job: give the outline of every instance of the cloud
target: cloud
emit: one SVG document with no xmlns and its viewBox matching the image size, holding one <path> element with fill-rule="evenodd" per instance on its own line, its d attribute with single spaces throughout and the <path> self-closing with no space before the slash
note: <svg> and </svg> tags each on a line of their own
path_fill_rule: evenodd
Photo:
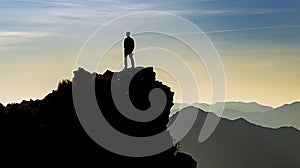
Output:
<svg viewBox="0 0 300 168">
<path fill-rule="evenodd" d="M 185 1 L 175 1 L 170 4 L 162 1 L 147 2 L 125 1 L 112 0 L 110 1 L 106 0 L 98 1 L 87 0 L 83 1 L 75 0 L 65 0 L 61 1 L 55 0 L 51 1 L 43 0 L 28 0 L 26 1 L 21 1 L 5 2 L 3 6 L 0 9 L 1 16 L 0 21 L 4 21 L 10 23 L 15 23 L 30 27 L 37 26 L 54 27 L 64 29 L 64 26 L 74 26 L 87 25 L 98 26 L 105 23 L 111 19 L 115 18 L 124 14 L 127 14 L 131 12 L 144 11 L 165 11 L 187 17 L 191 16 L 214 15 L 257 15 L 277 13 L 288 12 L 294 9 L 282 8 L 250 8 L 252 9 L 238 8 L 234 9 L 222 7 L 211 6 L 207 8 L 201 5 L 202 3 L 209 4 L 215 1 L 209 0 L 202 0 L 193 2 L 185 3 Z"/>
<path fill-rule="evenodd" d="M 272 26 L 256 27 L 250 27 L 235 29 L 227 29 L 217 30 L 201 32 L 188 32 L 184 33 L 168 34 L 169 35 L 183 36 L 186 35 L 193 35 L 201 33 L 210 34 L 227 33 L 231 32 L 235 32 L 250 31 L 258 30 L 271 29 L 277 29 L 294 28 L 300 28 L 300 25 L 278 25 L 276 26 Z"/>
<path fill-rule="evenodd" d="M 167 12 L 173 13 L 179 15 L 189 16 L 210 15 L 223 14 L 229 12 L 226 10 L 199 10 L 201 9 L 197 10 L 198 9 L 190 10 L 185 10 L 182 9 L 178 10 L 167 10 Z"/>
<path fill-rule="evenodd" d="M 6 48 L 10 45 L 26 42 L 27 42 L 35 38 L 44 37 L 49 36 L 49 33 L 39 32 L 30 32 L 12 31 L 0 31 L 0 47 L 4 47 L 5 46 Z"/>
<path fill-rule="evenodd" d="M 281 26 L 272 26 L 256 27 L 252 27 L 237 29 L 231 29 L 217 30 L 204 32 L 207 34 L 221 33 L 232 32 L 247 31 L 258 30 L 269 29 L 273 29 L 288 28 L 299 28 L 300 26 L 300 25 L 285 25 Z"/>
<path fill-rule="evenodd" d="M 65 26 L 92 25 L 96 25 L 98 26 L 105 23 L 110 20 L 119 16 L 132 12 L 154 9 L 156 5 L 149 3 L 120 2 L 115 0 L 113 1 L 76 1 L 78 0 L 70 1 L 42 1 L 33 0 L 24 3 L 17 5 L 14 3 L 10 2 L 11 5 L 5 4 L 11 7 L 5 7 L 5 5 L 0 7 L 0 14 L 1 16 L 0 21 L 8 23 L 19 24 L 24 27 L 33 27 L 37 25 L 40 26 L 65 29 Z"/>
<path fill-rule="evenodd" d="M 25 0 L 21 1 L 13 1 L 3 2 L 0 7 L 0 24 L 4 26 L 1 28 L 10 32 L 18 32 L 18 35 L 12 35 L 9 37 L 0 37 L 0 45 L 16 44 L 30 40 L 35 38 L 48 36 L 54 32 L 48 31 L 40 31 L 47 29 L 56 29 L 60 32 L 69 33 L 80 30 L 81 33 L 89 32 L 102 25 L 112 19 L 132 12 L 145 11 L 164 11 L 180 15 L 188 18 L 191 16 L 219 16 L 242 15 L 262 15 L 289 12 L 293 11 L 296 9 L 288 8 L 244 8 L 237 6 L 235 9 L 227 6 L 217 6 L 218 1 L 211 0 L 189 1 L 174 0 L 172 3 L 168 3 L 156 0 L 149 2 L 128 1 L 110 0 L 92 1 L 94 0 L 65 0 L 61 1 L 57 0 L 53 0 L 49 1 L 45 0 Z M 253 30 L 251 27 L 246 29 L 236 30 L 225 30 L 211 31 L 207 33 L 217 33 L 235 31 Z"/>
<path fill-rule="evenodd" d="M 292 12 L 296 10 L 294 9 L 287 8 L 285 9 L 276 9 L 278 8 L 271 9 L 265 8 L 267 9 L 262 9 L 258 8 L 254 9 L 253 8 L 249 9 L 241 8 L 239 9 L 209 9 L 205 10 L 199 9 L 190 9 L 188 10 L 184 9 L 172 10 L 168 10 L 168 12 L 174 13 L 179 15 L 190 16 L 212 15 L 223 15 L 221 16 L 228 15 L 254 15 L 273 14 L 279 13 Z"/>
</svg>

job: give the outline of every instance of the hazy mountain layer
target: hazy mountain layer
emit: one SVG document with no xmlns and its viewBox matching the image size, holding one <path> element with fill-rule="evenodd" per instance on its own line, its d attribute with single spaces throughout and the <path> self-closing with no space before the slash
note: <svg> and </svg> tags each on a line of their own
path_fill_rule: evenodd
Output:
<svg viewBox="0 0 300 168">
<path fill-rule="evenodd" d="M 300 167 L 300 161 L 298 157 L 300 149 L 300 132 L 293 128 L 283 128 L 275 129 L 267 128 L 255 125 L 248 122 L 243 119 L 233 120 L 221 119 L 219 124 L 209 139 L 202 143 L 198 143 L 198 137 L 205 119 L 208 113 L 201 110 L 200 109 L 195 123 L 191 130 L 181 142 L 182 151 L 183 150 L 191 154 L 198 161 L 198 168 L 225 168 L 229 167 L 234 168 L 252 168 L 256 167 L 263 168 L 283 168 L 281 167 L 295 168 Z M 172 122 L 177 115 L 175 115 L 171 119 Z M 195 107 L 187 107 L 191 109 Z"/>
<path fill-rule="evenodd" d="M 287 126 L 288 127 L 292 127 L 296 128 L 300 131 L 300 102 L 295 102 L 291 104 L 287 104 L 277 108 L 273 109 L 272 107 L 264 106 L 260 105 L 256 103 L 231 102 L 226 102 L 225 105 L 224 110 L 221 117 L 227 119 L 234 120 L 242 118 L 254 124 L 259 125 L 266 127 L 273 128 L 278 128 Z M 196 103 L 191 105 L 191 106 L 198 107 L 205 111 L 209 111 L 210 105 L 203 103 Z M 172 115 L 178 111 L 182 108 L 189 106 L 188 104 L 175 104 L 172 109 Z"/>
</svg>

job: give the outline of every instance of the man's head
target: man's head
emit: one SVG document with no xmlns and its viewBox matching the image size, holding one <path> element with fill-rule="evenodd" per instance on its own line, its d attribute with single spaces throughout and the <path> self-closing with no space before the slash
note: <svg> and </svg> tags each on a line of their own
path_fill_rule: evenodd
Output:
<svg viewBox="0 0 300 168">
<path fill-rule="evenodd" d="M 126 36 L 130 36 L 130 32 L 128 30 L 126 33 Z"/>
</svg>

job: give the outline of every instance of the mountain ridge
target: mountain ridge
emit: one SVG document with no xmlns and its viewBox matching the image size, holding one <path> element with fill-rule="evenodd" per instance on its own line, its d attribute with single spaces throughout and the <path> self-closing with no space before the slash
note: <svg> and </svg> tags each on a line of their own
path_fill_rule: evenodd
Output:
<svg viewBox="0 0 300 168">
<path fill-rule="evenodd" d="M 3 159 L 24 159 L 28 160 L 32 157 L 40 161 L 57 163 L 61 161 L 65 163 L 75 164 L 74 160 L 98 164 L 100 161 L 114 167 L 126 166 L 133 167 L 155 167 L 159 166 L 178 167 L 197 167 L 201 168 L 242 167 L 248 168 L 257 167 L 299 167 L 300 163 L 296 157 L 300 148 L 300 134 L 298 130 L 291 127 L 269 128 L 254 124 L 243 118 L 232 120 L 220 118 L 220 122 L 211 137 L 203 143 L 198 143 L 198 136 L 208 113 L 198 108 L 198 115 L 192 128 L 184 138 L 180 141 L 180 150 L 175 146 L 160 154 L 149 158 L 135 158 L 123 157 L 110 152 L 100 147 L 89 137 L 83 129 L 74 110 L 74 105 L 72 99 L 72 84 L 73 81 L 65 80 L 61 81 L 57 89 L 48 94 L 41 100 L 31 100 L 18 103 L 9 104 L 5 107 L 0 104 L 0 131 L 2 134 L 0 141 L 1 155 Z M 169 119 L 170 109 L 173 104 L 173 94 L 169 87 L 156 80 L 153 68 L 140 68 L 121 72 L 106 71 L 103 75 L 87 72 L 83 68 L 74 72 L 75 77 L 80 77 L 79 79 L 89 80 L 95 77 L 96 93 L 99 106 L 104 110 L 104 115 L 116 129 L 129 135 L 142 136 L 152 135 L 167 128 L 165 124 L 173 122 L 177 113 Z M 142 71 L 133 80 L 133 100 L 140 110 L 149 107 L 148 95 L 148 91 L 156 87 L 163 89 L 167 93 L 168 103 L 162 116 L 149 125 L 145 125 L 125 120 L 117 112 L 115 107 L 111 105 L 110 85 L 112 80 L 112 75 L 115 73 L 122 77 L 139 70 Z M 264 114 L 267 112 L 259 112 L 256 114 Z M 116 81 L 112 84 L 122 84 Z M 213 118 L 219 117 L 213 113 Z M 245 112 L 245 114 L 250 114 L 253 112 Z M 283 109 L 291 107 L 287 105 Z M 195 107 L 184 107 L 187 108 L 197 108 Z M 292 105 L 300 104 L 297 102 Z"/>
<path fill-rule="evenodd" d="M 235 120 L 239 118 L 243 118 L 252 123 L 258 125 L 271 128 L 288 127 L 293 127 L 299 130 L 300 130 L 300 104 L 299 100 L 289 104 L 285 104 L 279 107 L 268 110 L 270 108 L 266 108 L 262 104 L 260 109 L 264 110 L 263 111 L 257 112 L 250 112 L 249 109 L 245 111 L 244 111 L 240 108 L 226 108 L 226 103 L 225 101 L 225 106 L 221 117 L 226 119 Z M 198 103 L 198 106 L 194 104 L 190 105 L 190 106 L 193 106 L 198 107 L 205 111 L 209 111 L 209 107 L 210 105 L 203 103 Z M 175 104 L 175 105 L 172 110 L 172 114 L 179 110 L 180 104 Z M 184 107 L 189 106 L 189 105 L 184 104 L 181 108 Z M 232 105 L 232 103 L 236 103 L 240 104 L 242 102 L 231 102 Z M 244 105 L 248 103 L 242 103 Z M 254 103 L 258 105 L 260 104 L 256 103 Z"/>
<path fill-rule="evenodd" d="M 208 113 L 198 108 L 198 115 L 193 126 L 187 135 L 180 142 L 182 149 L 193 156 L 198 162 L 198 167 L 200 168 L 204 167 L 211 168 L 234 167 L 243 167 L 245 168 L 260 167 L 274 168 L 287 167 L 295 168 L 300 166 L 300 161 L 295 157 L 298 155 L 300 148 L 300 131 L 291 127 L 283 127 L 274 129 L 255 125 L 242 118 L 233 121 L 228 119 L 221 118 L 218 125 L 211 136 L 203 143 L 198 142 L 198 137 Z M 178 113 L 172 117 L 170 122 L 174 121 Z M 209 118 L 220 118 L 214 114 L 211 113 L 212 117 Z M 196 108 L 190 106 L 188 108 Z"/>
</svg>

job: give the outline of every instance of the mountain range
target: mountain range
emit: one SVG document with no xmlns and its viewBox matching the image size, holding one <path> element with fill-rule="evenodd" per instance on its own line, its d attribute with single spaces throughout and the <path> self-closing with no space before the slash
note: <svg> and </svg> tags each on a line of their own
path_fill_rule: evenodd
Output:
<svg viewBox="0 0 300 168">
<path fill-rule="evenodd" d="M 295 128 L 298 117 L 299 102 L 292 103 L 275 109 L 255 103 L 229 102 L 225 106 L 224 115 L 220 117 L 212 113 L 212 118 L 220 118 L 220 122 L 210 137 L 201 143 L 197 140 L 209 110 L 209 104 L 195 104 L 191 106 L 187 104 L 173 104 L 173 98 L 174 94 L 169 87 L 157 80 L 152 67 L 144 68 L 140 67 L 134 69 L 118 72 L 107 71 L 103 74 L 90 73 L 81 68 L 74 72 L 74 80 L 64 80 L 59 83 L 58 88 L 47 95 L 41 100 L 33 100 L 10 104 L 5 107 L 0 104 L 0 154 L 2 163 L 29 165 L 51 164 L 67 164 L 72 167 L 82 163 L 86 165 L 109 165 L 105 167 L 141 167 L 204 168 L 241 168 L 251 168 L 255 167 L 264 168 L 296 168 L 300 167 L 298 156 L 300 149 L 300 131 L 291 127 L 285 127 L 291 122 Z M 94 78 L 94 83 L 97 102 L 106 120 L 117 130 L 128 135 L 142 137 L 154 135 L 167 129 L 167 125 L 174 121 L 183 108 L 192 108 L 197 110 L 198 114 L 192 128 L 180 142 L 169 149 L 159 154 L 147 157 L 128 157 L 119 155 L 109 151 L 100 146 L 89 137 L 80 123 L 76 114 L 72 97 L 72 86 L 80 88 L 82 84 L 91 85 Z M 130 120 L 121 114 L 115 106 L 112 98 L 111 87 L 116 87 L 120 96 L 129 94 L 133 105 L 140 109 L 147 109 L 152 104 L 149 100 L 149 92 L 155 88 L 161 88 L 166 94 L 167 102 L 164 110 L 156 119 L 145 123 Z M 129 93 L 124 89 L 124 83 L 132 76 Z M 118 143 L 122 143 L 122 139 L 118 139 Z M 173 113 L 170 112 L 173 105 Z M 117 78 L 113 79 L 114 74 Z"/>
<path fill-rule="evenodd" d="M 300 130 L 300 102 L 295 102 L 290 104 L 286 104 L 277 108 L 273 108 L 268 106 L 264 106 L 259 104 L 255 102 L 248 103 L 240 102 L 225 102 L 224 110 L 221 116 L 218 116 L 224 118 L 231 120 L 235 120 L 241 118 L 246 120 L 251 123 L 262 126 L 270 128 L 293 127 Z M 195 103 L 190 105 L 186 103 L 175 103 L 172 109 L 171 115 L 178 111 L 182 108 L 189 106 L 197 107 L 207 112 L 211 105 L 204 103 Z"/>
<path fill-rule="evenodd" d="M 198 137 L 208 113 L 198 108 L 198 115 L 193 126 L 187 135 L 181 140 L 180 145 L 182 150 L 192 155 L 198 161 L 198 168 L 225 168 L 229 167 L 234 168 L 251 168 L 255 167 L 264 168 L 296 168 L 300 167 L 300 161 L 297 156 L 299 155 L 300 147 L 300 133 L 297 129 L 289 127 L 284 127 L 276 129 L 263 127 L 250 123 L 244 119 L 228 120 L 230 119 L 221 118 L 217 127 L 209 138 L 205 141 L 201 143 L 198 141 Z M 172 116 L 170 122 L 174 121 L 178 113 Z M 213 114 L 213 118 L 219 118 L 219 117 Z M 191 106 L 185 108 L 196 108 Z"/>
</svg>

